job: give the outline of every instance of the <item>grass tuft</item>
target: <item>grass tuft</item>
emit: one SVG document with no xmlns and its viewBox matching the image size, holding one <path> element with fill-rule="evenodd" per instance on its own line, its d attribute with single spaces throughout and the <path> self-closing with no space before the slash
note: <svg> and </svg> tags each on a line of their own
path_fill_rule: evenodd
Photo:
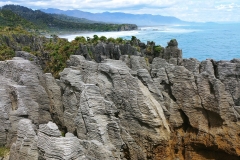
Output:
<svg viewBox="0 0 240 160">
<path fill-rule="evenodd" d="M 3 157 L 10 152 L 10 149 L 5 147 L 0 147 L 0 157 Z"/>
</svg>

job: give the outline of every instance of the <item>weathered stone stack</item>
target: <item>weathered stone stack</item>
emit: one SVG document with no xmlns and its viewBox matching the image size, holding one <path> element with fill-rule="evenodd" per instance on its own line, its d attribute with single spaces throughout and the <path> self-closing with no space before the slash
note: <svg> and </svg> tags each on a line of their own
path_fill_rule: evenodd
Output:
<svg viewBox="0 0 240 160">
<path fill-rule="evenodd" d="M 181 65 L 182 61 L 182 49 L 181 51 L 178 47 L 178 41 L 177 43 L 176 39 L 172 39 L 169 43 L 168 41 L 168 46 L 164 49 L 164 53 L 162 58 L 168 60 L 166 61 L 172 64 L 179 65 Z"/>
<path fill-rule="evenodd" d="M 127 56 L 121 53 L 119 59 L 121 60 L 108 59 L 114 51 L 113 45 L 98 48 L 101 57 L 106 56 L 98 63 L 90 60 L 84 55 L 72 55 L 68 62 L 68 66 L 60 74 L 60 79 L 54 79 L 50 73 L 44 74 L 35 61 L 29 61 L 21 58 L 0 62 L 0 141 L 0 145 L 5 145 L 11 147 L 10 160 L 33 160 L 37 159 L 68 160 L 101 159 L 99 160 L 124 159 L 162 160 L 183 159 L 191 160 L 196 159 L 239 159 L 240 153 L 240 129 L 239 125 L 240 109 L 240 90 L 239 86 L 240 60 L 222 61 L 207 60 L 200 62 L 195 59 L 182 59 L 181 52 L 177 47 L 177 41 L 171 41 L 163 52 L 167 54 L 164 59 L 160 57 L 155 57 L 150 65 L 143 57 L 136 55 Z M 28 57 L 27 53 L 17 54 L 21 56 Z"/>
<path fill-rule="evenodd" d="M 162 49 L 156 53 L 155 52 L 153 48 L 156 47 L 154 42 L 148 42 L 146 46 L 146 44 L 141 42 L 135 37 L 135 39 L 126 42 L 126 44 L 115 44 L 111 42 L 100 42 L 100 41 L 96 44 L 80 44 L 78 49 L 75 54 L 84 56 L 87 60 L 93 60 L 99 63 L 103 61 L 105 60 L 103 59 L 113 59 L 118 60 L 124 55 L 126 55 L 130 57 L 132 56 L 136 56 L 145 57 L 150 63 L 155 57 L 159 57 L 166 60 L 169 63 L 177 65 L 181 65 L 182 63 L 182 52 L 183 51 L 178 48 L 178 42 L 174 39 L 171 40 L 166 48 L 159 46 Z"/>
</svg>

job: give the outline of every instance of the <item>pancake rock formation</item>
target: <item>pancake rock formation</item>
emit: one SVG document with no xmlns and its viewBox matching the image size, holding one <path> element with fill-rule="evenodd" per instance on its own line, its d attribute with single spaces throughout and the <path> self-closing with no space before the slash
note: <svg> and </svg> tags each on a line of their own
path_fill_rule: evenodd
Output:
<svg viewBox="0 0 240 160">
<path fill-rule="evenodd" d="M 0 62 L 0 145 L 10 148 L 9 160 L 16 160 L 142 160 L 185 160 L 225 159 L 238 160 L 240 156 L 240 101 L 240 59 L 235 59 L 228 61 L 215 61 L 210 59 L 200 62 L 195 59 L 182 59 L 182 52 L 177 46 L 177 41 L 171 41 L 161 54 L 153 58 L 150 62 L 136 52 L 131 55 L 123 54 L 124 49 L 120 49 L 112 48 L 118 59 L 100 53 L 97 61 L 90 60 L 81 53 L 71 56 L 67 63 L 67 67 L 60 74 L 60 79 L 54 79 L 50 73 L 44 73 L 36 60 L 32 61 L 27 60 L 29 56 L 27 52 L 17 52 L 15 58 Z M 96 55 L 102 45 L 101 43 L 94 48 Z"/>
</svg>

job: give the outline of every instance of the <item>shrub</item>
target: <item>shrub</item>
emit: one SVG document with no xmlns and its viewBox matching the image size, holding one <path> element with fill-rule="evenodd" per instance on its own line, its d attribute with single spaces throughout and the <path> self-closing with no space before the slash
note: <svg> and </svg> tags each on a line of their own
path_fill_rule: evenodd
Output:
<svg viewBox="0 0 240 160">
<path fill-rule="evenodd" d="M 102 36 L 98 39 L 102 41 L 102 42 L 106 42 L 107 40 L 108 39 L 104 36 Z"/>
<path fill-rule="evenodd" d="M 3 157 L 10 152 L 10 149 L 5 147 L 0 147 L 0 157 Z"/>
<path fill-rule="evenodd" d="M 108 37 L 108 42 L 112 42 L 115 43 L 116 41 L 114 38 L 110 37 L 109 39 Z"/>
<path fill-rule="evenodd" d="M 152 47 L 150 46 L 149 45 L 146 49 L 146 53 L 149 55 L 153 54 L 152 53 Z"/>
<path fill-rule="evenodd" d="M 86 43 L 87 41 L 85 37 L 81 36 L 77 36 L 75 39 L 76 42 L 82 43 Z"/>
<path fill-rule="evenodd" d="M 154 52 L 160 53 L 162 50 L 162 48 L 159 44 L 158 46 L 154 46 L 153 48 Z"/>
<path fill-rule="evenodd" d="M 100 38 L 96 35 L 93 35 L 92 43 L 93 42 L 97 42 L 99 39 Z"/>
<path fill-rule="evenodd" d="M 149 60 L 146 56 L 145 58 L 146 64 L 147 66 L 151 65 L 149 64 Z"/>
<path fill-rule="evenodd" d="M 131 41 L 135 41 L 137 38 L 134 36 L 132 36 Z"/>
<path fill-rule="evenodd" d="M 116 42 L 120 44 L 122 44 L 124 42 L 123 38 L 118 37 L 117 39 L 116 37 Z"/>
<path fill-rule="evenodd" d="M 24 46 L 22 49 L 22 50 L 27 52 L 31 52 L 31 50 L 29 46 Z"/>
<path fill-rule="evenodd" d="M 15 53 L 13 49 L 5 45 L 1 45 L 3 46 L 0 46 L 0 61 L 2 61 L 10 59 L 14 57 L 15 55 Z"/>
<path fill-rule="evenodd" d="M 93 56 L 93 55 L 92 51 L 88 48 L 88 52 L 91 59 L 95 58 Z"/>
</svg>

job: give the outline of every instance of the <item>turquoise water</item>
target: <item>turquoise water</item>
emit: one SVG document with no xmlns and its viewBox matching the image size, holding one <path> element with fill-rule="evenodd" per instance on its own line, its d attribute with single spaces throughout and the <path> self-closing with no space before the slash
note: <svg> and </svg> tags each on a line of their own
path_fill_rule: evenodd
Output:
<svg viewBox="0 0 240 160">
<path fill-rule="evenodd" d="M 177 39 L 180 48 L 182 49 L 184 58 L 195 58 L 199 60 L 204 60 L 208 58 L 219 60 L 230 60 L 234 58 L 240 58 L 240 24 L 212 24 L 212 25 L 178 26 L 166 26 L 152 27 L 142 28 L 140 32 L 135 36 L 144 42 L 153 41 L 163 46 L 166 46 L 168 41 L 173 38 Z M 126 36 L 122 38 L 130 39 L 130 36 Z"/>
<path fill-rule="evenodd" d="M 170 26 L 140 27 L 140 29 L 136 31 L 110 32 L 99 32 L 85 33 L 73 35 L 69 35 L 61 36 L 70 40 L 74 39 L 74 37 L 79 36 L 91 37 L 95 34 L 101 36 L 103 35 L 107 37 L 121 37 L 125 39 L 131 39 L 131 36 L 135 36 L 143 42 L 152 41 L 156 42 L 156 45 L 167 46 L 167 42 L 174 38 L 177 39 L 180 48 L 182 49 L 184 58 L 195 58 L 199 60 L 204 60 L 209 58 L 217 60 L 230 60 L 234 58 L 240 58 L 240 24 L 206 24 L 204 25 L 200 25 L 178 26 Z"/>
</svg>

